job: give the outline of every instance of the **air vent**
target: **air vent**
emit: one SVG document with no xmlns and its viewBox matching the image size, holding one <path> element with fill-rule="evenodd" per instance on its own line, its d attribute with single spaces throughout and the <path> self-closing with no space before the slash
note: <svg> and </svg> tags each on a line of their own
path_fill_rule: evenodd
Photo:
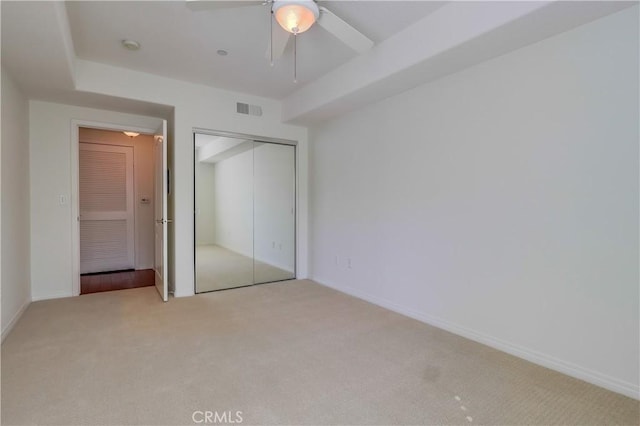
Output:
<svg viewBox="0 0 640 426">
<path fill-rule="evenodd" d="M 262 109 L 260 106 L 256 105 L 252 105 L 238 102 L 237 105 L 237 113 L 242 114 L 257 116 L 262 116 Z"/>
</svg>

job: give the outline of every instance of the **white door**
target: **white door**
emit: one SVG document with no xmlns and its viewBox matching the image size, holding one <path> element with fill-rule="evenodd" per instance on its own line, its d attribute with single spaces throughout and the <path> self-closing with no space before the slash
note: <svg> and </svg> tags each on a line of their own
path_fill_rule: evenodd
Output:
<svg viewBox="0 0 640 426">
<path fill-rule="evenodd" d="M 167 236 L 168 234 L 168 211 L 167 206 L 168 186 L 167 147 L 166 138 L 167 128 L 166 121 L 163 119 L 163 125 L 156 135 L 154 148 L 155 162 L 155 177 L 154 181 L 155 195 L 155 269 L 155 285 L 162 299 L 166 302 L 168 299 L 168 276 L 167 272 L 168 254 Z"/>
<path fill-rule="evenodd" d="M 135 260 L 134 249 L 134 217 L 133 148 L 129 147 L 86 143 L 79 143 L 79 171 L 80 241 L 80 274 L 129 269 L 133 269 Z"/>
</svg>

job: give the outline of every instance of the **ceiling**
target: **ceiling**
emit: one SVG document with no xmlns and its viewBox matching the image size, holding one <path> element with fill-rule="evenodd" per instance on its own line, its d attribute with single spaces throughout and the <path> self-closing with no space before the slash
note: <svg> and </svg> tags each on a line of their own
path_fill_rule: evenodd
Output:
<svg viewBox="0 0 640 426">
<path fill-rule="evenodd" d="M 2 64 L 28 98 L 165 118 L 172 116 L 175 104 L 167 105 L 155 102 L 173 102 L 171 97 L 134 97 L 125 89 L 134 83 L 165 84 L 172 80 L 196 83 L 195 90 L 203 90 L 203 85 L 231 91 L 232 98 L 238 93 L 277 99 L 283 123 L 309 125 L 358 108 L 571 29 L 625 8 L 639 5 L 637 1 L 380 1 L 372 0 L 319 2 L 375 42 L 374 47 L 358 55 L 318 24 L 298 37 L 298 83 L 293 83 L 293 58 L 291 46 L 272 68 L 266 56 L 269 39 L 269 7 L 253 6 L 222 10 L 195 12 L 188 8 L 185 0 L 167 1 L 15 1 L 1 0 Z M 137 40 L 143 46 L 136 52 L 125 50 L 120 43 L 124 38 Z M 215 52 L 220 49 L 228 50 L 228 55 L 222 57 Z M 274 24 L 274 31 L 282 31 Z"/>
<path fill-rule="evenodd" d="M 207 135 L 197 133 L 195 136 L 195 142 L 196 158 L 197 162 L 214 164 L 252 149 L 256 146 L 263 144 L 252 140 L 228 137 Z"/>
<path fill-rule="evenodd" d="M 79 58 L 177 79 L 275 99 L 282 99 L 305 84 L 318 78 L 355 57 L 356 53 L 317 24 L 297 38 L 297 84 L 293 80 L 293 47 L 289 45 L 284 55 L 271 66 L 266 56 L 269 41 L 270 15 L 268 6 L 255 6 L 195 12 L 186 7 L 185 1 L 130 1 L 122 2 L 100 1 L 65 2 L 75 53 Z M 445 2 L 421 1 L 320 1 L 321 5 L 332 11 L 375 42 L 379 43 L 441 7 Z M 124 49 L 121 44 L 122 39 L 134 39 L 142 45 L 141 50 L 133 52 Z M 227 50 L 228 56 L 221 56 L 215 52 L 220 49 Z M 284 31 L 275 24 L 274 31 Z"/>
</svg>

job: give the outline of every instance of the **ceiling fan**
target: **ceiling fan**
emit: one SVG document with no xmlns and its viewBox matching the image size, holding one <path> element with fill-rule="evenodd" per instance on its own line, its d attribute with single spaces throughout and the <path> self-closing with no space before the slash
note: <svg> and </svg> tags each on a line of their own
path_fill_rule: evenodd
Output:
<svg viewBox="0 0 640 426">
<path fill-rule="evenodd" d="M 306 31 L 317 22 L 321 26 L 340 40 L 346 45 L 358 53 L 363 53 L 373 46 L 374 42 L 326 8 L 317 4 L 316 0 L 235 0 L 219 1 L 197 0 L 186 0 L 187 6 L 192 10 L 197 11 L 259 6 L 269 7 L 272 15 L 284 31 L 271 31 L 271 41 L 267 49 L 267 56 L 272 62 L 282 56 L 290 39 L 294 38 L 294 50 L 296 36 Z M 294 82 L 296 72 L 294 58 Z"/>
</svg>

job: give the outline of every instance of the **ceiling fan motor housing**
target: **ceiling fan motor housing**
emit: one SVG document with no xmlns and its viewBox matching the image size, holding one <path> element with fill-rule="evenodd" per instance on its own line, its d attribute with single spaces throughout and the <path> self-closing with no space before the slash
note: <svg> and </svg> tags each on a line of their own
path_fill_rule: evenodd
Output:
<svg viewBox="0 0 640 426">
<path fill-rule="evenodd" d="M 275 16 L 276 20 L 283 29 L 293 34 L 299 34 L 308 30 L 316 21 L 319 17 L 319 9 L 316 3 L 312 0 L 274 0 L 272 10 Z"/>
</svg>

